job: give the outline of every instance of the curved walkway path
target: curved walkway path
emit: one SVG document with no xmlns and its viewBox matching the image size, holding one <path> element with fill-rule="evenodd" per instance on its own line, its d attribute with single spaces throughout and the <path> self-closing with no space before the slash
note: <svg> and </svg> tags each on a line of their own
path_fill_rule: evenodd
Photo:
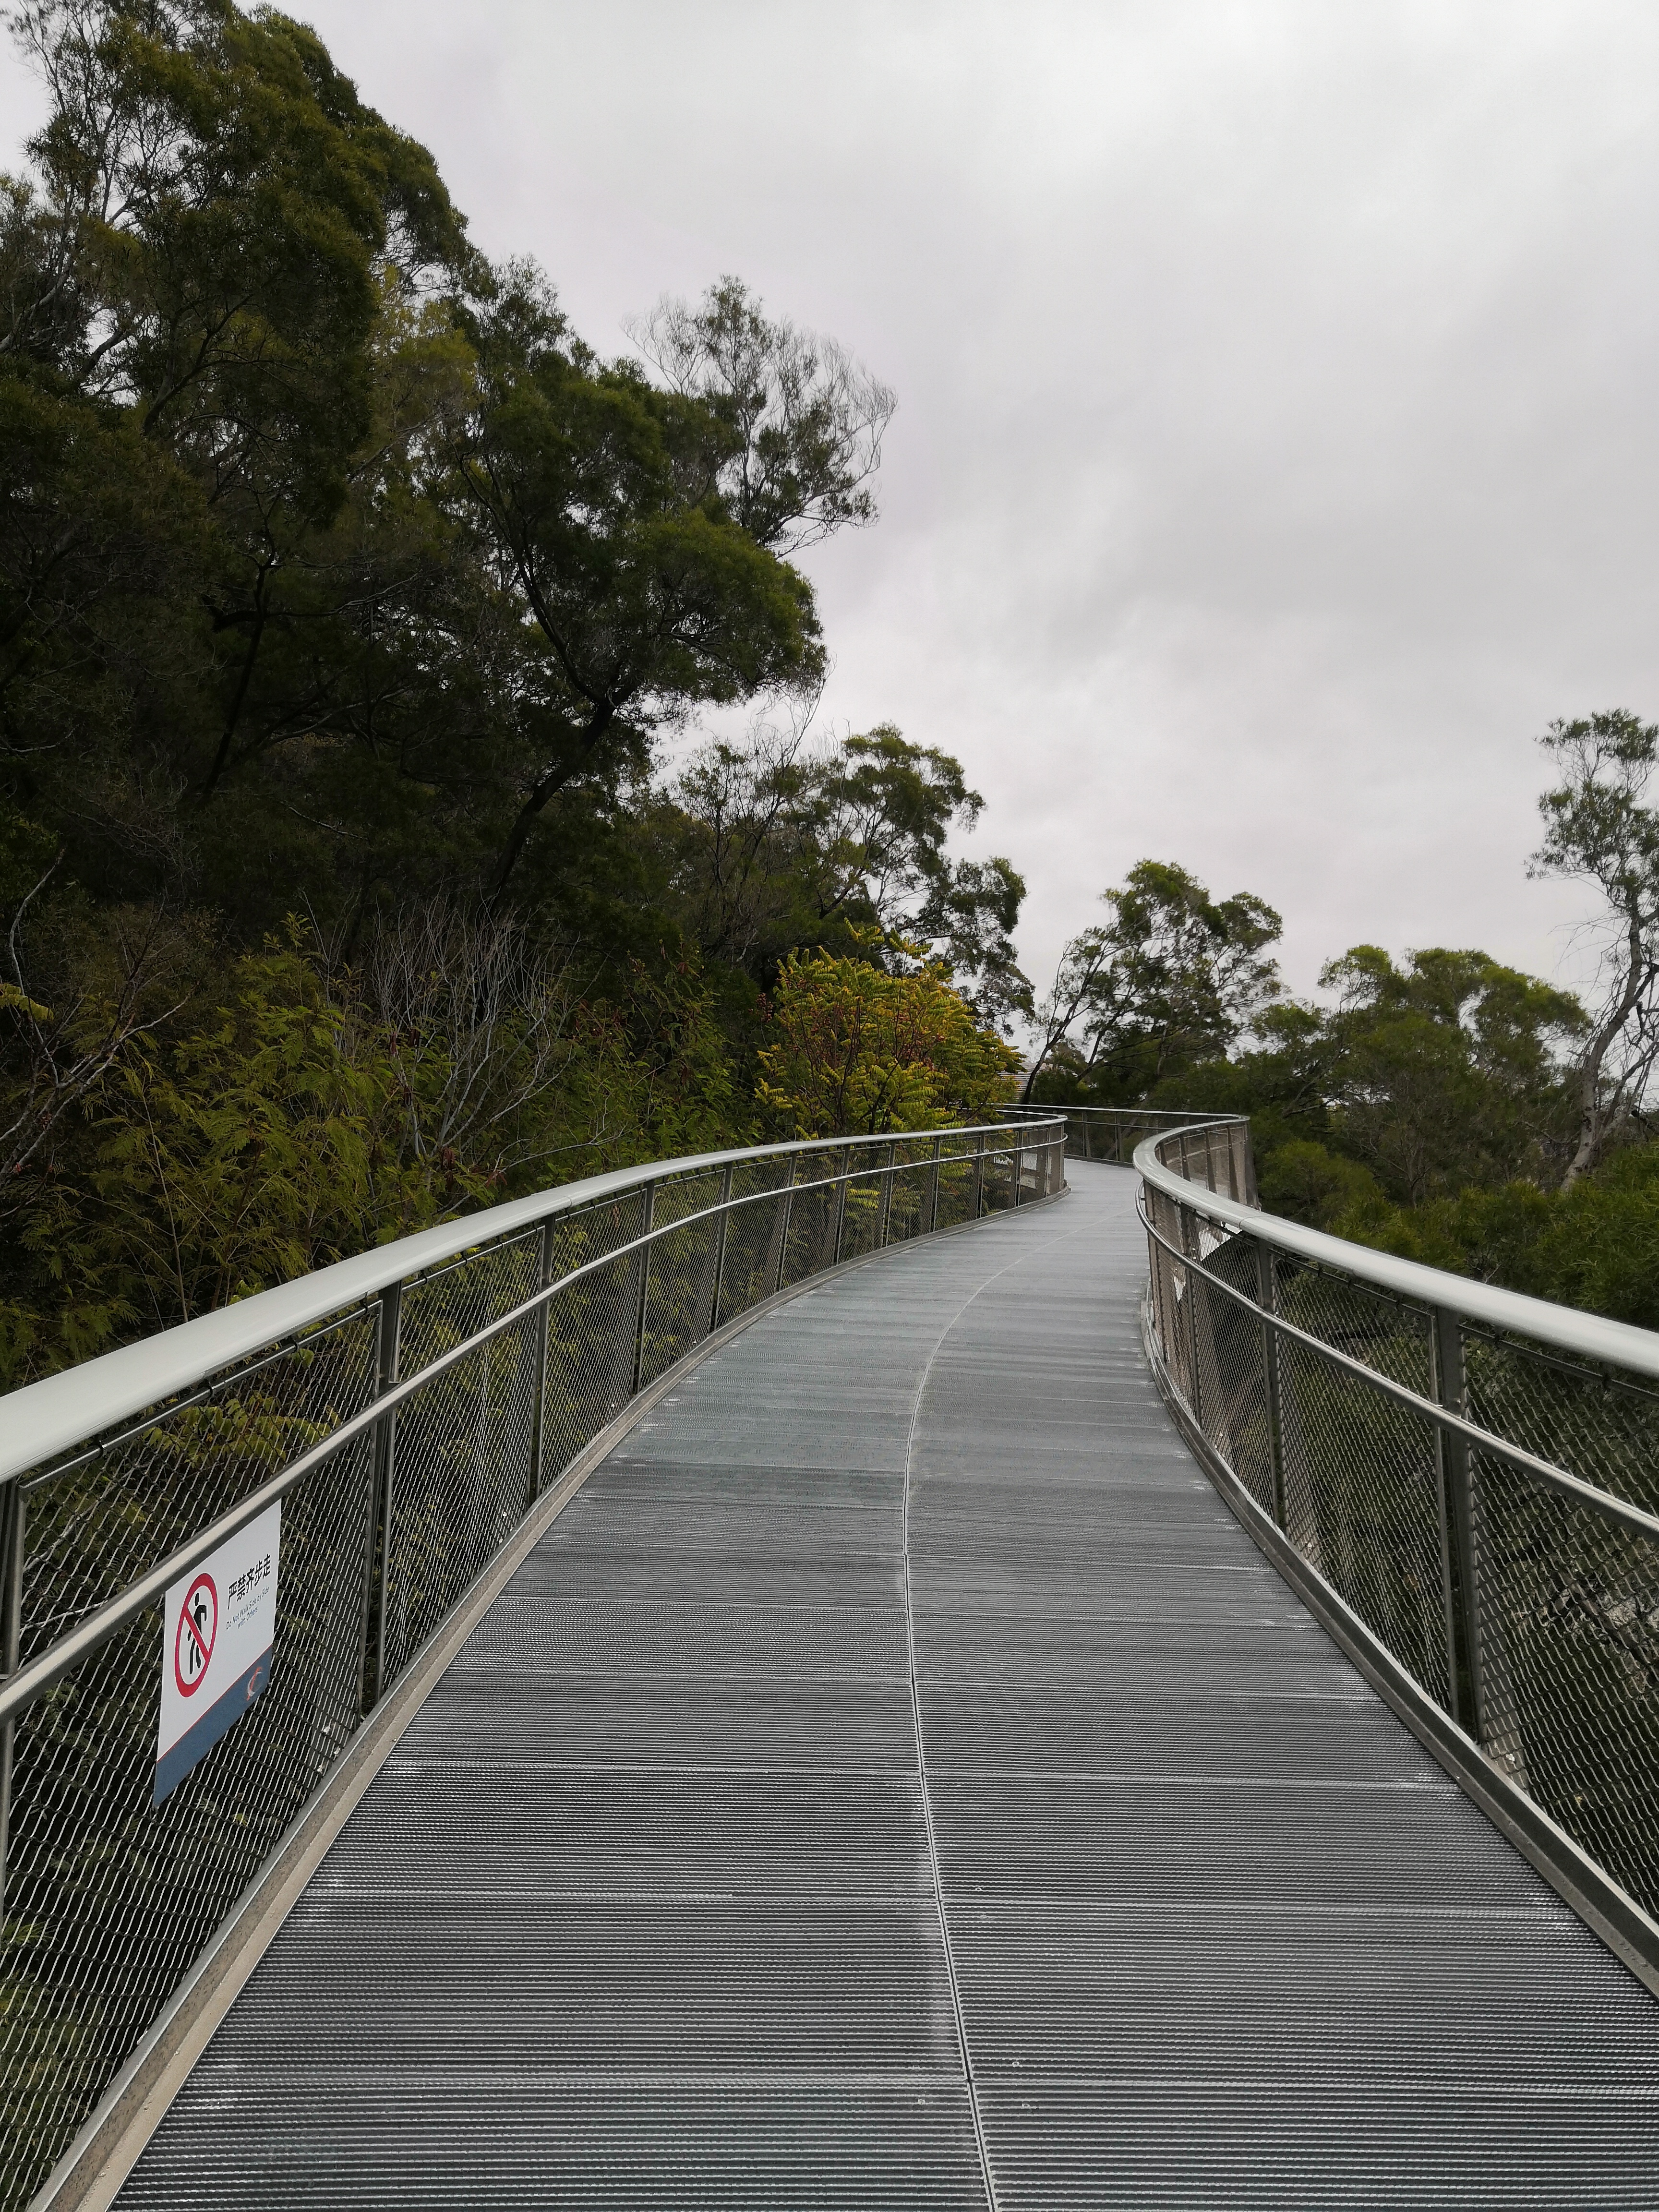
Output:
<svg viewBox="0 0 1659 2212">
<path fill-rule="evenodd" d="M 1166 1419 L 1143 1362 L 1135 1311 L 1146 1262 L 1129 1175 L 1072 1163 L 1069 1196 L 835 1277 L 764 1318 L 694 1372 L 595 1472 L 495 1604 L 376 1780 L 202 2060 L 118 2200 L 125 2208 L 850 2206 L 1651 2207 L 1659 2200 L 1659 2008 L 1446 1780 L 1322 1634 L 1229 1516 Z"/>
</svg>

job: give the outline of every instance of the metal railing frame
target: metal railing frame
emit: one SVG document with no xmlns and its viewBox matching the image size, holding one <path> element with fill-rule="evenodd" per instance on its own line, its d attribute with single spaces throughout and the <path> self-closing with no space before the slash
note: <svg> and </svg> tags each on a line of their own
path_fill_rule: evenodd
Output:
<svg viewBox="0 0 1659 2212">
<path fill-rule="evenodd" d="M 1393 1257 L 1264 1212 L 1254 1200 L 1254 1174 L 1240 1170 L 1240 1123 L 1229 1116 L 1144 1138 L 1133 1155 L 1152 1274 L 1143 1313 L 1144 1333 L 1159 1385 L 1188 1441 L 1237 1516 L 1390 1703 L 1531 1861 L 1648 1984 L 1659 1992 L 1659 1920 L 1534 1799 L 1495 1741 L 1483 1683 L 1484 1590 L 1474 1541 L 1477 1455 L 1502 1462 L 1539 1486 L 1658 1547 L 1659 1516 L 1469 1418 L 1464 1370 L 1464 1325 L 1577 1363 L 1659 1384 L 1659 1335 Z M 1292 1345 L 1336 1374 L 1429 1424 L 1434 1440 L 1447 1695 L 1443 1706 L 1300 1549 L 1287 1512 L 1280 1369 L 1283 1347 Z M 1379 1294 L 1427 1318 L 1432 1395 L 1412 1388 L 1278 1311 L 1276 1255 Z M 1197 1338 L 1200 1307 L 1216 1296 L 1258 1322 L 1272 1504 L 1267 1510 L 1217 1440 L 1217 1422 L 1206 1419 Z M 1254 1296 L 1213 1266 L 1214 1251 L 1242 1236 L 1255 1244 Z M 1182 1345 L 1169 1340 L 1170 1319 L 1155 1292 L 1160 1252 L 1181 1291 Z M 1152 1191 L 1176 1206 L 1177 1236 L 1152 1219 Z M 1207 1258 L 1198 1231 L 1201 1221 L 1214 1238 Z M 1229 1188 L 1218 1188 L 1224 1161 Z"/>
<path fill-rule="evenodd" d="M 763 1309 L 785 1290 L 795 1209 L 816 1194 L 830 1194 L 814 1259 L 789 1277 L 788 1290 L 845 1264 L 849 1194 L 855 1187 L 878 1192 L 860 1261 L 893 1242 L 895 1190 L 909 1179 L 906 1243 L 939 1231 L 942 1170 L 957 1165 L 967 1223 L 1064 1189 L 1063 1141 L 1057 1115 L 1038 1128 L 1024 1115 L 934 1132 L 805 1141 L 659 1162 L 590 1179 L 484 1212 L 338 1264 L 10 1395 L 0 1446 L 0 1929 L 3 1929 L 13 1739 L 18 1720 L 233 1535 L 358 1441 L 367 1440 L 368 1491 L 357 1634 L 359 1713 L 366 1717 L 387 1690 L 387 1625 L 400 1414 L 442 1378 L 510 1331 L 529 1332 L 535 1399 L 521 1486 L 520 1524 L 557 1479 L 547 1462 L 550 1317 L 560 1300 L 637 1255 L 621 1410 L 715 1334 Z M 27 1501 L 33 1492 L 137 1440 L 355 1316 L 370 1323 L 373 1373 L 367 1401 L 41 1650 L 22 1658 Z M 456 1267 L 515 1248 L 537 1231 L 533 1289 L 407 1374 L 402 1373 L 405 1292 Z M 702 1230 L 708 1239 L 708 1297 L 679 1347 L 647 1375 L 654 1252 L 667 1240 Z M 757 1206 L 775 1209 L 758 1284 L 723 1324 L 732 1225 Z M 596 1218 L 618 1199 L 639 1206 L 639 1230 L 580 1264 L 557 1271 L 554 1243 L 560 1225 Z M 664 1189 L 718 1176 L 715 1201 L 669 1219 L 658 1201 Z M 738 1170 L 778 1168 L 762 1189 L 735 1190 Z M 986 1168 L 1004 1162 L 1010 1185 L 994 1206 Z M 319 1790 L 352 1739 L 348 1734 L 316 1780 Z M 456 1597 L 423 1641 L 429 1643 L 465 1597 Z M 259 1726 L 257 1705 L 238 1730 Z"/>
<path fill-rule="evenodd" d="M 1023 1104 L 1008 1109 L 1011 1114 L 1045 1120 L 1059 1118 L 1066 1122 L 1066 1157 L 1131 1167 L 1136 1146 L 1147 1136 L 1192 1127 L 1194 1121 L 1192 1110 Z M 1207 1123 L 1216 1127 L 1248 1127 L 1247 1117 L 1232 1115 L 1206 1116 Z M 1253 1181 L 1248 1194 L 1255 1200 Z"/>
</svg>

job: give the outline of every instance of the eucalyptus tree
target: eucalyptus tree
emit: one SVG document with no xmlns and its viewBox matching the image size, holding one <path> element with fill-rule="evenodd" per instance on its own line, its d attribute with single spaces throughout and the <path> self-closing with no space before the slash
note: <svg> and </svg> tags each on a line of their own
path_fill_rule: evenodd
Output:
<svg viewBox="0 0 1659 2212">
<path fill-rule="evenodd" d="M 1565 1190 L 1593 1168 L 1640 1110 L 1659 1057 L 1659 811 L 1645 802 L 1659 750 L 1659 727 L 1621 708 L 1551 724 L 1540 740 L 1562 780 L 1540 799 L 1546 835 L 1529 865 L 1529 873 L 1586 881 L 1600 894 L 1600 910 L 1588 924 L 1601 955 L 1596 999 L 1576 1064 L 1577 1127 L 1561 1184 Z"/>
<path fill-rule="evenodd" d="M 762 721 L 742 746 L 720 740 L 699 749 L 676 780 L 661 823 L 677 914 L 706 956 L 744 967 L 758 984 L 769 985 L 784 955 L 802 945 L 844 947 L 877 939 L 921 940 L 949 964 L 956 984 L 982 1020 L 1002 1023 L 1029 1002 L 1030 987 L 1018 968 L 1012 942 L 1025 884 L 1006 858 L 953 860 L 946 847 L 951 830 L 974 828 L 984 805 L 952 754 L 908 741 L 892 724 L 822 742 L 811 739 L 805 714 L 785 730 Z"/>
<path fill-rule="evenodd" d="M 1281 933 L 1280 916 L 1249 891 L 1216 901 L 1193 874 L 1176 864 L 1150 860 L 1137 862 L 1121 887 L 1103 894 L 1112 918 L 1081 933 L 1066 946 L 1050 990 L 1036 1012 L 1037 1046 L 1028 1069 L 1026 1097 L 1048 1071 L 1104 1103 L 1137 1103 L 1162 1080 L 1224 1055 L 1281 994 L 1272 948 Z"/>
</svg>

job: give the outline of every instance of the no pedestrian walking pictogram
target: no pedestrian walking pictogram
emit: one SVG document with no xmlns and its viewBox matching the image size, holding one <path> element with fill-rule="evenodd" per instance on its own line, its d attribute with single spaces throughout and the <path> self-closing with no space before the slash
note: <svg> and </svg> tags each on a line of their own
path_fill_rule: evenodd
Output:
<svg viewBox="0 0 1659 2212">
<path fill-rule="evenodd" d="M 174 1640 L 174 1678 L 180 1695 L 192 1698 L 206 1680 L 216 1636 L 218 1619 L 218 1594 L 213 1577 L 204 1571 L 196 1577 L 179 1612 Z"/>
<path fill-rule="evenodd" d="M 281 1553 L 281 1503 L 270 1507 L 169 1588 L 164 1602 L 160 1710 L 153 1802 L 158 1807 L 258 1698 L 270 1679 L 276 1641 L 276 1598 Z"/>
</svg>

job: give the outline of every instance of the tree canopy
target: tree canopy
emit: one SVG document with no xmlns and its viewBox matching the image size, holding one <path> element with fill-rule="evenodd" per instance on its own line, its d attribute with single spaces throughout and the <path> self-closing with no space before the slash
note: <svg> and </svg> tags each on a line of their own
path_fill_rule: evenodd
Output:
<svg viewBox="0 0 1659 2212">
<path fill-rule="evenodd" d="M 1010 862 L 951 855 L 981 806 L 955 757 L 891 729 L 812 735 L 826 649 L 805 555 L 839 531 L 870 526 L 892 392 L 839 343 L 776 313 L 730 275 L 695 301 L 661 300 L 616 359 L 585 343 L 534 264 L 479 253 L 429 152 L 368 106 L 305 25 L 228 0 L 27 0 L 9 21 L 50 103 L 18 174 L 0 179 L 0 1375 L 12 1381 L 446 1212 L 586 1168 L 781 1130 L 805 1109 L 774 1100 L 766 1072 L 815 957 L 854 963 L 856 999 L 927 1008 L 959 1087 L 1029 995 L 1012 946 L 1024 884 Z M 713 739 L 700 717 L 747 708 L 757 719 L 748 742 Z"/>
</svg>

